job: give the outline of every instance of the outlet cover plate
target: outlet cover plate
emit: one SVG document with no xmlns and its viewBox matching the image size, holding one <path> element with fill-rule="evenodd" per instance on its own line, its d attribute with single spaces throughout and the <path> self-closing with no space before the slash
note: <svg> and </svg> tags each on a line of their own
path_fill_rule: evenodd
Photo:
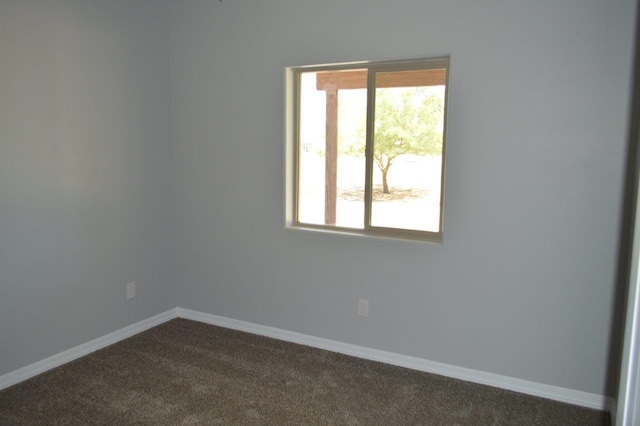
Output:
<svg viewBox="0 0 640 426">
<path fill-rule="evenodd" d="M 135 282 L 131 282 L 127 284 L 127 299 L 131 299 L 135 297 L 136 293 L 135 284 Z"/>
<path fill-rule="evenodd" d="M 358 302 L 358 315 L 362 317 L 368 317 L 369 309 L 369 301 L 366 299 L 359 299 Z"/>
</svg>

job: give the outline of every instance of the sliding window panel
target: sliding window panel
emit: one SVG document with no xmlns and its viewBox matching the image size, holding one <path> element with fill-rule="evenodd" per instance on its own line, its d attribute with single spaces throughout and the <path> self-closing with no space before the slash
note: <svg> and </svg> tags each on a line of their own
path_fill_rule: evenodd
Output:
<svg viewBox="0 0 640 426">
<path fill-rule="evenodd" d="M 423 69 L 385 72 L 377 72 L 375 76 L 375 106 L 374 111 L 373 158 L 371 221 L 371 227 L 399 229 L 414 231 L 441 232 L 442 193 L 446 84 L 446 69 Z"/>
<path fill-rule="evenodd" d="M 298 222 L 303 224 L 324 225 L 358 229 L 364 228 L 365 151 L 367 94 L 366 87 L 367 70 L 343 70 L 320 72 L 301 72 L 299 82 L 299 102 L 298 189 Z"/>
</svg>

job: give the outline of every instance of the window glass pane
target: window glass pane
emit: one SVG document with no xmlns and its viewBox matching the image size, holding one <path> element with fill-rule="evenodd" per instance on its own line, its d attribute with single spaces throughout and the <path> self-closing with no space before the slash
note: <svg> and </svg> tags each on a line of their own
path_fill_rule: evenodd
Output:
<svg viewBox="0 0 640 426">
<path fill-rule="evenodd" d="M 316 72 L 305 72 L 300 75 L 300 104 L 298 160 L 298 221 L 302 223 L 359 228 L 364 228 L 365 141 L 366 115 L 366 70 L 350 70 L 348 71 Z"/>
<path fill-rule="evenodd" d="M 373 150 L 374 154 L 373 164 L 371 226 L 382 227 L 436 232 L 440 231 L 440 215 L 445 87 L 445 69 L 431 70 L 384 72 L 376 74 Z"/>
</svg>

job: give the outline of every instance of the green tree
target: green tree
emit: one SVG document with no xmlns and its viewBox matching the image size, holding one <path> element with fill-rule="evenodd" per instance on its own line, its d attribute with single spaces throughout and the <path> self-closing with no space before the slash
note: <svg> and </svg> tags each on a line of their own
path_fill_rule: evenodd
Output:
<svg viewBox="0 0 640 426">
<path fill-rule="evenodd" d="M 376 91 L 375 125 L 373 158 L 375 163 L 382 173 L 383 193 L 389 194 L 388 173 L 395 160 L 402 154 L 425 155 L 440 155 L 442 150 L 442 131 L 441 126 L 443 114 L 443 99 L 435 94 L 425 95 L 421 93 L 421 89 L 410 88 L 380 89 Z"/>
<path fill-rule="evenodd" d="M 444 92 L 431 90 L 427 88 L 385 88 L 376 90 L 373 160 L 382 173 L 383 193 L 389 194 L 388 175 L 392 165 L 399 156 L 404 154 L 421 155 L 440 155 L 442 151 L 442 132 L 444 101 Z M 353 138 L 349 137 L 349 141 L 341 138 L 341 150 L 345 153 L 352 155 L 362 155 L 364 151 L 364 128 L 360 128 L 362 136 Z"/>
</svg>

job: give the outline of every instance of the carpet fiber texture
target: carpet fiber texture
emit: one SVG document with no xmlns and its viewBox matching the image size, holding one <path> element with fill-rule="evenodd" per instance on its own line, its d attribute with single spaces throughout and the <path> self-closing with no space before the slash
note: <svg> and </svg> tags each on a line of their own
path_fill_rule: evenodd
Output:
<svg viewBox="0 0 640 426">
<path fill-rule="evenodd" d="M 119 424 L 179 425 L 200 424 L 247 425 L 259 424 L 282 425 L 340 424 L 354 425 L 609 425 L 609 417 L 607 413 L 379 363 L 182 319 L 176 319 L 4 390 L 0 392 L 0 425 L 78 424 Z"/>
</svg>

